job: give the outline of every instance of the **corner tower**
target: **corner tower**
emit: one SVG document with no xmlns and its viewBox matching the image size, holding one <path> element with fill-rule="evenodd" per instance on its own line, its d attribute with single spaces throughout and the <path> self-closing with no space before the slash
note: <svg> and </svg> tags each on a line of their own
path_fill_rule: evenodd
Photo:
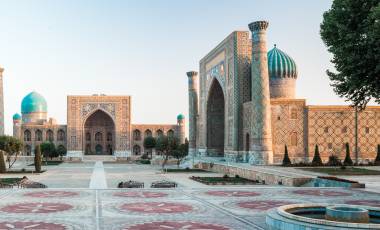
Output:
<svg viewBox="0 0 380 230">
<path fill-rule="evenodd" d="M 189 102 L 189 154 L 190 156 L 196 153 L 196 141 L 197 127 L 198 105 L 198 73 L 195 71 L 189 71 L 191 72 L 187 72 L 188 80 Z"/>
<path fill-rule="evenodd" d="M 178 136 L 179 141 L 181 144 L 185 143 L 185 116 L 183 114 L 179 114 L 177 117 Z"/>
<path fill-rule="evenodd" d="M 251 78 L 251 90 L 252 94 L 251 99 L 253 104 L 252 125 L 252 154 L 249 160 L 251 164 L 272 164 L 273 162 L 272 140 L 271 123 L 270 90 L 269 92 L 269 80 L 267 55 L 266 34 L 266 30 L 269 23 L 266 21 L 257 21 L 249 24 L 249 28 L 252 33 L 252 55 Z"/>
<path fill-rule="evenodd" d="M 0 135 L 4 135 L 4 107 L 3 90 L 3 75 L 2 75 L 4 70 L 1 66 L 0 69 Z"/>
</svg>

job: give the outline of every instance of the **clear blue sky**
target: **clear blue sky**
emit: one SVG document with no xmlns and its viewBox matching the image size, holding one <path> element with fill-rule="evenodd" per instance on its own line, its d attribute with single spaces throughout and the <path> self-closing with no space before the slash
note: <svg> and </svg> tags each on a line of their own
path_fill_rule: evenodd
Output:
<svg viewBox="0 0 380 230">
<path fill-rule="evenodd" d="M 242 0 L 193 0 L 183 1 L 177 0 L 93 1 L 72 0 L 60 1 L 0 0 L 0 65 L 5 68 L 4 77 L 6 132 L 12 134 L 12 115 L 20 110 L 21 99 L 33 89 L 44 95 L 48 103 L 49 116 L 54 117 L 61 123 L 66 123 L 66 95 L 104 93 L 109 95 L 116 94 L 132 95 L 132 111 L 134 123 L 174 123 L 177 114 L 182 113 L 187 117 L 188 112 L 187 85 L 186 71 L 198 69 L 200 59 L 230 33 L 235 30 L 248 30 L 247 24 L 253 21 L 264 19 L 270 22 L 268 33 L 268 49 L 274 44 L 294 58 L 298 66 L 299 74 L 297 89 L 297 97 L 307 99 L 308 104 L 347 104 L 334 94 L 324 70 L 332 67 L 329 61 L 331 57 L 319 36 L 319 25 L 322 20 L 322 14 L 332 5 L 330 0 L 307 1 L 303 0 L 270 1 Z"/>
</svg>

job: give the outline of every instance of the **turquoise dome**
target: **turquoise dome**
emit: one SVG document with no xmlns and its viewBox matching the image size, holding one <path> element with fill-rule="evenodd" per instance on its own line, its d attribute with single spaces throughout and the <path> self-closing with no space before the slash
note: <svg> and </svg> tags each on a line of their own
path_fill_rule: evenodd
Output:
<svg viewBox="0 0 380 230">
<path fill-rule="evenodd" d="M 21 112 L 22 114 L 38 112 L 47 112 L 47 103 L 44 97 L 38 93 L 36 92 L 32 92 L 27 95 L 26 95 L 22 101 L 21 108 Z"/>
<path fill-rule="evenodd" d="M 13 115 L 13 120 L 21 120 L 21 115 L 17 113 Z"/>
<path fill-rule="evenodd" d="M 294 60 L 288 55 L 284 52 L 279 49 L 275 45 L 273 49 L 268 52 L 268 67 L 269 77 L 272 78 L 297 78 L 297 68 Z"/>
<path fill-rule="evenodd" d="M 185 116 L 183 114 L 180 114 L 177 116 L 177 120 L 181 120 L 185 119 Z"/>
</svg>

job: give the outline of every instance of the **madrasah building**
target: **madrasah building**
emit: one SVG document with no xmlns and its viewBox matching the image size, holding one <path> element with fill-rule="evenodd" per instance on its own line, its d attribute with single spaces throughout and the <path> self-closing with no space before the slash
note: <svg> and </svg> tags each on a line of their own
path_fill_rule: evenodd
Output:
<svg viewBox="0 0 380 230">
<path fill-rule="evenodd" d="M 190 152 L 202 156 L 224 156 L 227 160 L 237 162 L 248 162 L 252 164 L 264 164 L 281 163 L 284 156 L 284 146 L 287 145 L 290 157 L 293 162 L 309 162 L 313 158 L 315 145 L 319 146 L 322 159 L 325 161 L 333 154 L 344 160 L 345 152 L 345 143 L 349 143 L 351 150 L 352 158 L 361 161 L 367 161 L 375 159 L 377 146 L 380 142 L 380 106 L 369 106 L 363 111 L 358 113 L 352 108 L 348 106 L 329 106 L 307 105 L 306 100 L 296 97 L 296 85 L 298 74 L 296 63 L 290 56 L 276 46 L 267 52 L 266 31 L 269 23 L 265 21 L 258 21 L 249 24 L 250 31 L 236 31 L 232 33 L 200 60 L 199 73 L 193 71 L 187 72 L 189 88 L 189 132 Z"/>
</svg>

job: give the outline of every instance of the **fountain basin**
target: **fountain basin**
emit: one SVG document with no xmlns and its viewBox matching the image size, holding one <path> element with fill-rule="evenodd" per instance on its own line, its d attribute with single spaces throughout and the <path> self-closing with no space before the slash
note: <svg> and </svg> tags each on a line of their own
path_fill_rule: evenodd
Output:
<svg viewBox="0 0 380 230">
<path fill-rule="evenodd" d="M 369 223 L 369 211 L 363 208 L 356 207 L 338 206 L 328 206 L 330 207 L 326 207 L 326 219 L 332 221 L 350 222 L 357 223 Z"/>
</svg>

